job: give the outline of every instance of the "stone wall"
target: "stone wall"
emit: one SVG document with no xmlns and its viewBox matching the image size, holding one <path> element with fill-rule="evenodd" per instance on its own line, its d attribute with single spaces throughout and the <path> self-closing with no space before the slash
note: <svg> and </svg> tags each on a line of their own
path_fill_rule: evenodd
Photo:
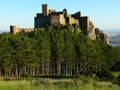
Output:
<svg viewBox="0 0 120 90">
<path fill-rule="evenodd" d="M 80 17 L 79 20 L 79 24 L 81 29 L 89 29 L 90 28 L 89 24 L 90 20 L 90 17 L 88 16 L 84 16 L 86 17 Z"/>
<path fill-rule="evenodd" d="M 79 19 L 82 15 L 81 16 L 81 12 L 77 12 L 74 14 L 72 14 L 72 17 L 76 18 L 74 19 Z"/>
<path fill-rule="evenodd" d="M 59 17 L 60 21 L 60 24 L 65 25 L 66 23 L 64 16 L 64 14 L 60 14 L 60 19 Z"/>
<path fill-rule="evenodd" d="M 54 9 L 49 9 L 49 14 L 50 14 L 54 12 L 56 12 L 56 10 Z"/>
<path fill-rule="evenodd" d="M 19 28 L 16 26 L 10 26 L 10 32 L 14 34 L 21 32 L 30 32 L 35 30 L 32 28 Z"/>
<path fill-rule="evenodd" d="M 79 22 L 79 21 L 70 15 L 68 15 L 68 23 L 71 24 L 77 24 L 78 26 Z"/>
<path fill-rule="evenodd" d="M 14 34 L 18 33 L 19 32 L 20 32 L 16 26 L 10 26 L 10 32 Z"/>
<path fill-rule="evenodd" d="M 36 28 L 40 28 L 43 27 L 47 25 L 50 25 L 51 21 L 50 16 L 40 16 L 42 17 L 36 16 L 38 17 L 35 17 L 34 21 L 35 19 L 34 24 L 35 29 Z"/>
<path fill-rule="evenodd" d="M 89 24 L 90 20 L 90 17 L 88 16 L 84 16 L 84 18 L 81 14 L 81 12 L 77 12 L 74 14 L 72 14 L 72 18 L 73 16 L 75 20 L 76 18 L 79 22 L 79 24 L 80 28 L 85 30 L 90 28 Z"/>
<path fill-rule="evenodd" d="M 64 14 L 56 15 L 58 14 L 54 15 L 51 15 L 51 25 L 59 25 L 60 24 L 65 25 L 65 21 Z"/>
</svg>

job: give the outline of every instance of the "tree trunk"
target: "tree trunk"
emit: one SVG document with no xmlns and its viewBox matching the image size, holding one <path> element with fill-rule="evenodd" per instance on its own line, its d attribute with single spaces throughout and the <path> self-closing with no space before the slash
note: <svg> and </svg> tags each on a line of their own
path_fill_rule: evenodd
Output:
<svg viewBox="0 0 120 90">
<path fill-rule="evenodd" d="M 41 62 L 41 65 L 42 75 L 46 74 L 45 73 L 45 66 L 44 62 Z"/>
<path fill-rule="evenodd" d="M 0 67 L 0 77 L 2 75 L 2 71 Z"/>
<path fill-rule="evenodd" d="M 18 79 L 18 67 L 15 67 L 15 75 Z"/>
<path fill-rule="evenodd" d="M 57 63 L 57 74 L 59 75 L 61 72 L 61 67 L 60 60 L 58 60 Z"/>
</svg>

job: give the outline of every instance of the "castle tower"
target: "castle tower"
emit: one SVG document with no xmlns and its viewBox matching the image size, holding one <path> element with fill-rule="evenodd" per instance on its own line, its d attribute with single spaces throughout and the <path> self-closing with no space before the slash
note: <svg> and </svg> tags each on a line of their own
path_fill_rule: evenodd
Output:
<svg viewBox="0 0 120 90">
<path fill-rule="evenodd" d="M 85 17 L 80 17 L 79 21 L 80 27 L 81 29 L 85 29 L 85 30 L 90 28 L 90 24 L 89 26 L 90 21 L 90 17 L 88 16 L 83 16 Z"/>
<path fill-rule="evenodd" d="M 19 32 L 17 27 L 15 26 L 10 26 L 10 32 L 14 34 L 18 33 Z"/>
<path fill-rule="evenodd" d="M 48 16 L 49 12 L 49 9 L 47 4 L 42 4 L 42 12 L 43 16 Z"/>
</svg>

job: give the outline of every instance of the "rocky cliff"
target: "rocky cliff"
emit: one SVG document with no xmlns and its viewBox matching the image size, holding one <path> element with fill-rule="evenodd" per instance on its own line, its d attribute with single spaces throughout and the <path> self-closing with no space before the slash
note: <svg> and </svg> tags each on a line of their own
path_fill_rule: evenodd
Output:
<svg viewBox="0 0 120 90">
<path fill-rule="evenodd" d="M 94 24 L 90 21 L 89 24 L 89 29 L 86 30 L 85 33 L 88 38 L 92 40 L 101 40 L 108 44 L 109 44 L 109 41 L 107 35 L 103 33 L 103 31 L 98 28 L 95 28 Z"/>
<path fill-rule="evenodd" d="M 96 37 L 94 25 L 90 20 L 89 25 L 89 29 L 87 29 L 87 37 L 91 39 L 92 40 L 96 40 Z"/>
<path fill-rule="evenodd" d="M 95 28 L 96 39 L 100 39 L 105 42 L 105 43 L 110 44 L 108 38 L 108 36 L 107 35 L 103 33 L 103 31 L 98 28 Z"/>
</svg>

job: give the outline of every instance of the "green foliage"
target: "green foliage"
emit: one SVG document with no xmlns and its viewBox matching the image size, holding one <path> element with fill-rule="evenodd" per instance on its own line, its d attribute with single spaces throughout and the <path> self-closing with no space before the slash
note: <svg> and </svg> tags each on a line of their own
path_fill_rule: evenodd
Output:
<svg viewBox="0 0 120 90">
<path fill-rule="evenodd" d="M 108 80 L 113 80 L 114 78 L 113 74 L 108 70 L 105 70 L 103 67 L 102 71 L 98 71 L 97 74 L 98 77 L 102 79 L 100 80 L 105 80 L 110 81 Z"/>
<path fill-rule="evenodd" d="M 117 78 L 117 82 L 120 86 L 120 73 L 119 76 Z"/>
<path fill-rule="evenodd" d="M 72 76 L 81 74 L 87 76 L 92 75 L 90 76 L 95 75 L 99 77 L 104 78 L 110 81 L 113 77 L 110 71 L 110 70 L 114 71 L 118 70 L 119 72 L 120 60 L 120 49 L 116 47 L 116 48 L 106 44 L 104 41 L 98 39 L 93 41 L 88 39 L 83 32 L 73 32 L 74 28 L 72 25 L 68 24 L 65 26 L 60 25 L 58 26 L 45 26 L 47 27 L 37 29 L 33 32 L 19 33 L 15 35 L 8 33 L 6 33 L 0 34 L 0 75 L 10 76 L 14 76 L 18 77 L 22 75 L 61 75 Z"/>
</svg>

